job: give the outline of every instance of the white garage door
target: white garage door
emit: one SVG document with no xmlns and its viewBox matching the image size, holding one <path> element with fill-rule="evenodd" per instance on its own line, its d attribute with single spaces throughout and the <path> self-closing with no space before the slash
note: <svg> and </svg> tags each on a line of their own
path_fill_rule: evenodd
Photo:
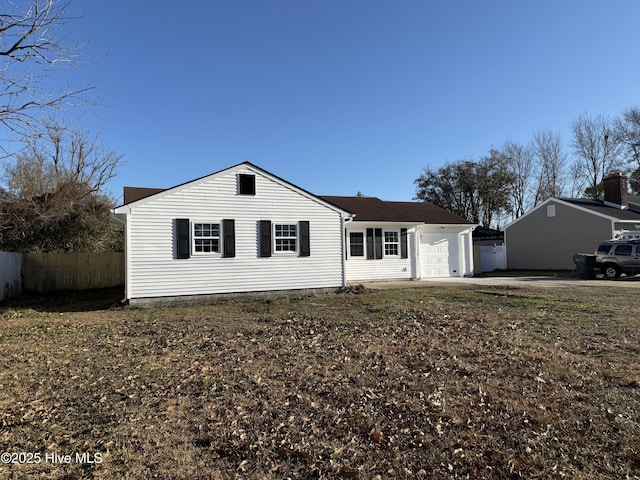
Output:
<svg viewBox="0 0 640 480">
<path fill-rule="evenodd" d="M 428 234 L 420 234 L 420 260 L 422 277 L 455 277 L 459 276 L 458 235 Z"/>
</svg>

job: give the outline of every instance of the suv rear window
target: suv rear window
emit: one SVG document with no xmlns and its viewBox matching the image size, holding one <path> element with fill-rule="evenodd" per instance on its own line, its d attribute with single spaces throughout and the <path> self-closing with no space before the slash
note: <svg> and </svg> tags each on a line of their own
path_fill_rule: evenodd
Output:
<svg viewBox="0 0 640 480">
<path fill-rule="evenodd" d="M 597 252 L 599 254 L 607 254 L 609 251 L 611 247 L 611 245 L 609 244 L 603 244 L 598 247 Z"/>
</svg>

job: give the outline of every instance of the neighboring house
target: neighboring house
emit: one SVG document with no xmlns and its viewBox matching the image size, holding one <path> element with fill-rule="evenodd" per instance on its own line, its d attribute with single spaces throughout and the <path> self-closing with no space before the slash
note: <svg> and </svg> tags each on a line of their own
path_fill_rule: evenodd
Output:
<svg viewBox="0 0 640 480">
<path fill-rule="evenodd" d="M 250 163 L 243 163 L 166 190 L 125 188 L 125 204 L 114 209 L 115 216 L 125 223 L 126 299 L 133 302 L 160 297 L 169 298 L 242 292 L 332 288 L 345 285 L 342 237 L 345 221 L 352 217 L 350 213 Z"/>
<path fill-rule="evenodd" d="M 578 253 L 593 253 L 599 242 L 620 236 L 625 231 L 640 230 L 640 199 L 628 196 L 627 177 L 619 173 L 608 175 L 604 182 L 604 200 L 550 198 L 505 227 L 505 241 L 507 249 L 507 269 L 574 269 L 573 254 Z"/>
<path fill-rule="evenodd" d="M 472 231 L 475 225 L 465 219 L 432 204 L 424 202 L 401 202 L 383 201 L 374 197 L 357 197 L 324 196 L 320 198 L 356 215 L 345 226 L 345 262 L 346 278 L 348 282 L 430 278 L 435 277 L 460 277 L 473 275 L 473 262 Z"/>
<path fill-rule="evenodd" d="M 126 298 L 134 303 L 161 297 L 174 299 L 189 296 L 202 296 L 246 292 L 260 292 L 341 287 L 352 281 L 410 279 L 473 275 L 473 259 L 471 235 L 474 224 L 429 203 L 385 202 L 376 198 L 316 196 L 250 163 L 246 162 L 166 190 L 125 187 L 125 203 L 112 211 L 125 225 Z"/>
</svg>

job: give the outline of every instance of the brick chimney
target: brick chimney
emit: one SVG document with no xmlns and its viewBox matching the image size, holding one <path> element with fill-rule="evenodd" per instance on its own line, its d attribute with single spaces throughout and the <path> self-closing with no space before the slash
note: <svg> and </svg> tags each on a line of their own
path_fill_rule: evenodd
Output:
<svg viewBox="0 0 640 480">
<path fill-rule="evenodd" d="M 603 180 L 604 196 L 604 203 L 620 208 L 628 208 L 628 189 L 627 176 L 620 172 L 615 172 L 610 174 Z"/>
</svg>

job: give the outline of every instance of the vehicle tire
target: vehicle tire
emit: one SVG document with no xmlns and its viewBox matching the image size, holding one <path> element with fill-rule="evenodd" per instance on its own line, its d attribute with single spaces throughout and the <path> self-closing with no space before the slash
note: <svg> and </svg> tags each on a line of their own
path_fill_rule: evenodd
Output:
<svg viewBox="0 0 640 480">
<path fill-rule="evenodd" d="M 610 279 L 610 280 L 619 278 L 621 274 L 620 266 L 619 268 L 616 264 L 605 264 L 603 267 L 603 274 L 605 279 Z"/>
</svg>

